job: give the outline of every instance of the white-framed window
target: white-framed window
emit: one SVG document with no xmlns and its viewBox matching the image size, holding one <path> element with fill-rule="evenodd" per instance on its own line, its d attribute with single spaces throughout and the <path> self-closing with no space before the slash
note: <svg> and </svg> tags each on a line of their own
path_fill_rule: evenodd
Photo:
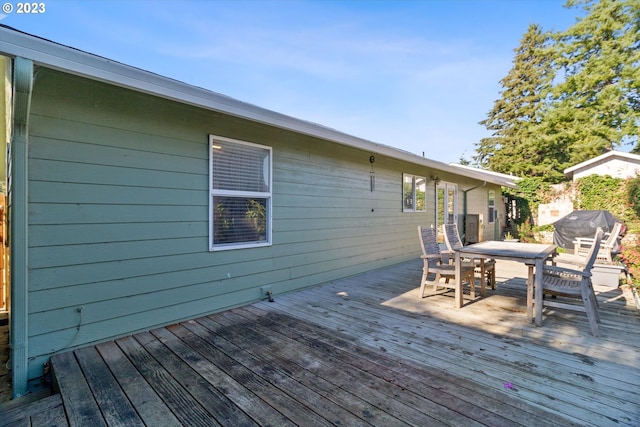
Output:
<svg viewBox="0 0 640 427">
<path fill-rule="evenodd" d="M 426 212 L 426 178 L 424 177 L 408 174 L 403 174 L 403 212 Z"/>
<path fill-rule="evenodd" d="M 272 189 L 272 151 L 270 147 L 213 135 L 209 135 L 209 150 L 210 154 L 209 175 L 210 200 L 209 204 L 210 246 L 211 251 L 247 248 L 271 245 Z"/>
<path fill-rule="evenodd" d="M 496 217 L 495 192 L 494 190 L 489 190 L 488 193 L 488 222 L 491 223 L 495 222 Z"/>
</svg>

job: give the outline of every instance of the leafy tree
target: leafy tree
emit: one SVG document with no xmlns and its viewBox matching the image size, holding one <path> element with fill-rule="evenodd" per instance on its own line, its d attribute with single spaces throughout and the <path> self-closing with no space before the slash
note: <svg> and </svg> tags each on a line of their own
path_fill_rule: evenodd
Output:
<svg viewBox="0 0 640 427">
<path fill-rule="evenodd" d="M 636 144 L 634 151 L 640 154 L 640 0 L 568 0 L 567 7 L 582 7 L 586 14 L 565 32 L 545 33 L 536 25 L 530 25 L 517 49 L 513 67 L 500 83 L 504 89 L 486 119 L 480 122 L 493 132 L 492 137 L 483 139 L 477 144 L 474 159 L 479 166 L 500 172 L 524 176 L 542 177 L 549 182 L 558 182 L 565 179 L 563 172 L 566 168 L 625 144 Z"/>
<path fill-rule="evenodd" d="M 516 189 L 505 189 L 503 194 L 510 200 L 516 200 L 516 206 L 517 210 L 511 219 L 515 224 L 519 225 L 528 221 L 532 222 L 537 215 L 538 206 L 542 203 L 547 203 L 551 200 L 551 196 L 550 184 L 539 177 L 529 177 L 518 180 Z"/>
<path fill-rule="evenodd" d="M 554 43 L 552 47 L 555 65 L 564 77 L 553 87 L 550 103 L 546 105 L 540 121 L 542 133 L 552 145 L 566 147 L 570 156 L 570 166 L 626 144 L 637 144 L 640 127 L 640 0 L 568 0 L 567 7 L 575 7 L 582 5 L 587 14 L 567 30 L 553 35 Z"/>
<path fill-rule="evenodd" d="M 533 141 L 532 128 L 536 121 L 537 112 L 542 104 L 544 95 L 550 86 L 553 76 L 550 59 L 544 54 L 544 48 L 549 39 L 549 35 L 543 32 L 538 25 L 532 24 L 524 35 L 519 46 L 515 51 L 513 66 L 500 83 L 503 88 L 500 99 L 496 100 L 492 109 L 480 123 L 493 133 L 491 137 L 482 139 L 476 146 L 476 155 L 474 159 L 479 166 L 503 173 L 512 173 L 520 176 L 531 175 L 533 168 L 546 158 Z"/>
</svg>

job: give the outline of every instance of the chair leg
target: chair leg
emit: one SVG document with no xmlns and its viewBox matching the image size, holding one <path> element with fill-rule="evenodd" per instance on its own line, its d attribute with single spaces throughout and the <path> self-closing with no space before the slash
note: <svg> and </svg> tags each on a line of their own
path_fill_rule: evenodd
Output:
<svg viewBox="0 0 640 427">
<path fill-rule="evenodd" d="M 592 312 L 597 322 L 600 322 L 599 309 L 598 303 L 595 294 L 592 290 L 591 295 L 589 295 L 589 303 L 591 304 Z"/>
<path fill-rule="evenodd" d="M 427 282 L 427 280 L 428 272 L 426 268 L 423 268 L 423 273 L 421 281 L 420 289 L 420 293 L 419 295 L 421 299 L 424 298 L 424 290 L 426 286 Z"/>
<path fill-rule="evenodd" d="M 591 286 L 586 289 L 582 287 L 582 297 L 585 308 L 586 313 L 592 332 L 593 336 L 600 337 L 598 323 L 600 322 L 600 318 L 598 310 L 597 302 Z"/>
<path fill-rule="evenodd" d="M 440 287 L 438 285 L 443 276 L 439 273 L 436 274 L 434 285 L 434 291 L 438 291 L 436 290 Z M 449 283 L 449 278 L 445 276 L 445 285 Z"/>
<path fill-rule="evenodd" d="M 600 337 L 597 317 L 598 317 L 597 311 L 590 302 L 587 301 L 585 305 L 586 305 L 587 309 L 587 315 L 589 323 L 591 327 L 592 333 L 595 337 Z"/>
<path fill-rule="evenodd" d="M 475 275 L 471 275 L 470 278 L 468 275 L 467 277 L 470 287 L 470 297 L 474 300 L 476 296 L 475 291 Z"/>
</svg>

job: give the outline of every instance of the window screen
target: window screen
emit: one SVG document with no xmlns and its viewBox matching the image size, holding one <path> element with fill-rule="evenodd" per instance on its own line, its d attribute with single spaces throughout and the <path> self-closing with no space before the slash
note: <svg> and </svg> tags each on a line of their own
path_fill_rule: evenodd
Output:
<svg viewBox="0 0 640 427">
<path fill-rule="evenodd" d="M 270 147 L 214 136 L 210 136 L 210 177 L 211 203 L 210 245 L 212 250 L 234 249 L 267 245 L 271 244 L 271 162 L 272 152 Z"/>
</svg>

